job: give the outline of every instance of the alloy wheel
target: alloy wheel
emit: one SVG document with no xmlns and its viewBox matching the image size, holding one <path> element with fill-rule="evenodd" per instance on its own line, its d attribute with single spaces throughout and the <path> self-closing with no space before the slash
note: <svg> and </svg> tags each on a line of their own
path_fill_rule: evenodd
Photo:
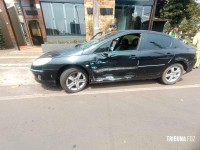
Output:
<svg viewBox="0 0 200 150">
<path fill-rule="evenodd" d="M 180 67 L 178 66 L 174 66 L 170 68 L 167 72 L 165 77 L 167 82 L 172 83 L 177 81 L 180 77 L 182 73 L 182 71 Z"/>
<path fill-rule="evenodd" d="M 83 88 L 87 83 L 86 77 L 83 73 L 79 72 L 73 72 L 67 77 L 66 81 L 66 85 L 69 89 L 73 91 L 77 91 Z"/>
</svg>

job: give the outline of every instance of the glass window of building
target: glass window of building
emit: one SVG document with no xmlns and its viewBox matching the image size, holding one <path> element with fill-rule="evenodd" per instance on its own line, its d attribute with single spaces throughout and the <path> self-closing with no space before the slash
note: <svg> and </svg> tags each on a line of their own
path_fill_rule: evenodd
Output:
<svg viewBox="0 0 200 150">
<path fill-rule="evenodd" d="M 117 21 L 117 25 L 119 30 L 125 30 L 134 29 L 141 30 L 139 29 L 145 30 L 149 29 L 148 28 L 150 16 L 151 10 L 151 6 L 147 6 L 131 5 L 118 5 L 117 7 L 116 5 L 115 16 L 115 17 Z"/>
<path fill-rule="evenodd" d="M 48 36 L 57 36 L 76 35 L 85 35 L 85 25 L 84 16 L 85 18 L 84 11 L 84 4 L 74 3 L 57 3 L 43 2 L 41 3 L 46 27 L 46 32 Z"/>
</svg>

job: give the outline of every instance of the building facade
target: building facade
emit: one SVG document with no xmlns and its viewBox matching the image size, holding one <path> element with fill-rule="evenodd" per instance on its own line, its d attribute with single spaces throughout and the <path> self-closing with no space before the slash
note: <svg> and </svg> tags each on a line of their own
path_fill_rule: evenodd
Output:
<svg viewBox="0 0 200 150">
<path fill-rule="evenodd" d="M 94 16 L 97 12 L 96 20 L 99 22 L 94 27 L 99 31 L 105 31 L 109 28 L 110 23 L 115 22 L 117 26 L 118 30 L 140 29 L 145 30 L 152 30 L 153 18 L 157 0 L 94 0 L 97 2 L 93 6 L 93 0 L 4 0 L 6 4 L 8 10 L 12 7 L 12 11 L 8 11 L 10 16 L 17 16 L 13 18 L 10 17 L 12 23 L 16 26 L 17 22 L 19 27 L 13 27 L 13 31 L 17 35 L 16 40 L 19 46 L 26 45 L 40 45 L 44 43 L 69 43 L 75 41 L 82 42 L 89 39 L 93 34 L 93 10 L 95 11 Z M 4 13 L 0 12 L 1 16 Z"/>
</svg>

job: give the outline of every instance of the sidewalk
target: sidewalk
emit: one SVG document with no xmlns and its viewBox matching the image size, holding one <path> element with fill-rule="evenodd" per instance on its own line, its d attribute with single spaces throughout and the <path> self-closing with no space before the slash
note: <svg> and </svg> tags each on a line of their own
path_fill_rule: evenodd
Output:
<svg viewBox="0 0 200 150">
<path fill-rule="evenodd" d="M 25 47 L 27 48 L 23 48 L 20 50 L 21 51 L 12 49 L 6 50 L 0 50 L 0 64 L 9 64 L 24 63 L 31 62 L 38 57 L 43 53 L 41 47 Z"/>
<path fill-rule="evenodd" d="M 14 85 L 19 86 L 25 84 L 36 84 L 36 83 L 32 74 L 30 70 L 31 63 L 43 53 L 41 47 L 22 47 L 20 51 L 12 49 L 6 50 L 0 50 L 0 86 L 12 86 Z"/>
</svg>

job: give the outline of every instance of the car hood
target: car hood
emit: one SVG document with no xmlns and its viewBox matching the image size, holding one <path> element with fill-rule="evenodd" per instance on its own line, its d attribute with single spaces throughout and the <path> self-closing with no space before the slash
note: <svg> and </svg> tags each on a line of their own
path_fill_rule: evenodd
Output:
<svg viewBox="0 0 200 150">
<path fill-rule="evenodd" d="M 83 51 L 82 49 L 78 48 L 77 49 L 74 45 L 74 47 L 71 47 L 57 50 L 51 51 L 46 53 L 41 56 L 40 57 L 40 58 L 51 57 L 58 57 L 69 56 L 73 56 L 82 55 Z"/>
</svg>

